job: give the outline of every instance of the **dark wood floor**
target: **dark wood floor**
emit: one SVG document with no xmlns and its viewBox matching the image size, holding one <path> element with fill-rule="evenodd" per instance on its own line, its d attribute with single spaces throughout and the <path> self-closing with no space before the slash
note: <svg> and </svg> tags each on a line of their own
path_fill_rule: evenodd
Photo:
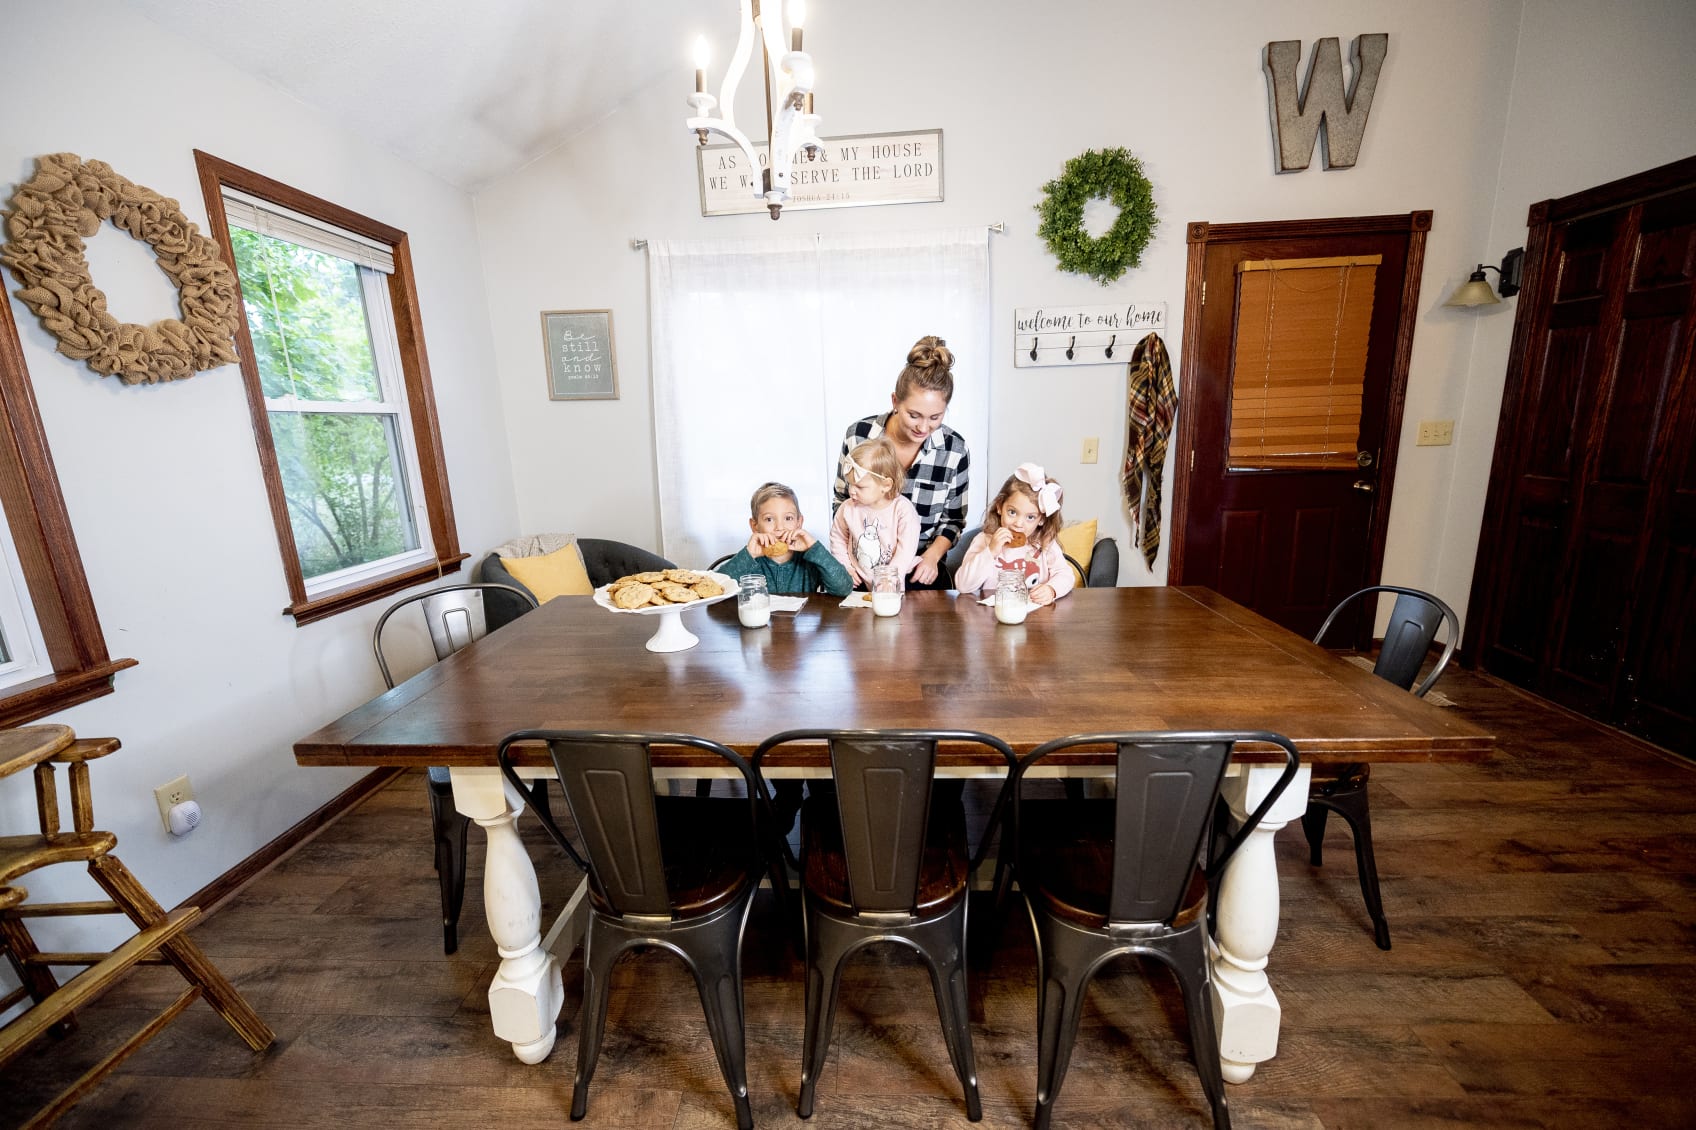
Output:
<svg viewBox="0 0 1696 1130">
<path fill-rule="evenodd" d="M 1229 1096 L 1238 1127 L 1588 1127 L 1696 1125 L 1696 1089 L 1683 1076 L 1696 1035 L 1696 769 L 1468 672 L 1450 672 L 1442 686 L 1461 710 L 1502 736 L 1500 756 L 1479 767 L 1390 767 L 1374 772 L 1376 840 L 1395 949 L 1383 954 L 1372 945 L 1345 833 L 1334 825 L 1324 869 L 1310 869 L 1296 828 L 1280 833 L 1283 923 L 1271 975 L 1285 1014 L 1279 1055 Z M 482 921 L 476 845 L 459 954 L 440 954 L 422 782 L 411 776 L 384 791 L 276 868 L 196 930 L 196 937 L 280 1035 L 276 1047 L 254 1057 L 199 1003 L 109 1078 L 63 1121 L 66 1126 L 460 1127 L 479 1109 L 512 1128 L 563 1124 L 570 1094 L 581 964 L 570 961 L 559 1045 L 545 1064 L 526 1068 L 490 1035 L 485 990 L 497 960 Z M 863 957 L 845 977 L 836 1033 L 812 1125 L 825 1128 L 965 1125 L 923 968 L 894 950 Z M 586 1126 L 720 1128 L 735 1125 L 687 975 L 675 961 L 645 953 L 621 964 Z M 1067 1127 L 1193 1126 L 1207 1123 L 1177 996 L 1165 972 L 1128 964 L 1097 983 L 1055 1119 Z M 973 974 L 974 1030 L 987 1126 L 1028 1126 L 1034 1086 L 1034 987 L 1028 927 L 1016 916 Z M 765 895 L 750 925 L 746 955 L 750 1085 L 760 1126 L 793 1126 L 803 1002 L 798 964 L 781 942 Z M 86 1013 L 79 1034 L 13 1063 L 0 1090 L 0 1123 L 15 1123 L 117 1031 L 129 1031 L 177 990 L 169 971 L 144 968 Z M 563 870 L 543 866 L 544 902 L 560 905 Z M 533 854 L 548 864 L 552 852 L 531 835 Z"/>
</svg>

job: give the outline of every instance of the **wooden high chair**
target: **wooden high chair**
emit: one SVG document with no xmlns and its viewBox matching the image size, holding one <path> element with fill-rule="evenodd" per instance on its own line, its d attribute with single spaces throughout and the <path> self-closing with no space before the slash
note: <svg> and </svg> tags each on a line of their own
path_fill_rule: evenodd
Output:
<svg viewBox="0 0 1696 1130">
<path fill-rule="evenodd" d="M 40 834 L 0 836 L 0 948 L 23 984 L 0 1000 L 0 1014 L 29 998 L 35 1005 L 0 1031 L 0 1069 L 42 1034 L 66 1032 L 74 1023 L 74 1012 L 92 1002 L 137 963 L 170 964 L 190 983 L 184 993 L 126 1042 L 76 1081 L 27 1125 L 47 1125 L 69 1108 L 99 1080 L 202 995 L 255 1052 L 271 1045 L 275 1035 L 184 931 L 201 917 L 197 906 L 166 912 L 111 852 L 117 841 L 113 833 L 93 829 L 88 761 L 116 751 L 121 744 L 114 738 L 77 740 L 69 727 L 53 724 L 0 731 L 0 779 L 34 767 Z M 26 923 L 29 918 L 125 913 L 139 929 L 135 936 L 109 952 L 43 952 L 37 948 Z M 24 889 L 10 884 L 25 874 L 57 863 L 85 862 L 94 881 L 110 896 L 109 900 L 31 904 Z M 55 765 L 68 764 L 73 830 L 61 830 Z M 66 984 L 59 984 L 50 966 L 88 966 Z"/>
</svg>

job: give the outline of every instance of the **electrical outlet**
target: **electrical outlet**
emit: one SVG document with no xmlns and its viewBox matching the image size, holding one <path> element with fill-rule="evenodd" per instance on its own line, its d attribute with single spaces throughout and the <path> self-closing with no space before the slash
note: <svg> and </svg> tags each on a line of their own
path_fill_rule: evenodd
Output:
<svg viewBox="0 0 1696 1130">
<path fill-rule="evenodd" d="M 1086 437 L 1083 441 L 1080 461 L 1084 464 L 1097 464 L 1099 451 L 1099 437 Z"/>
<path fill-rule="evenodd" d="M 1452 444 L 1454 420 L 1426 420 L 1419 423 L 1416 441 L 1417 446 L 1439 446 Z"/>
<path fill-rule="evenodd" d="M 163 826 L 169 831 L 169 811 L 176 804 L 195 799 L 193 790 L 188 776 L 184 775 L 154 789 L 156 801 Z"/>
</svg>

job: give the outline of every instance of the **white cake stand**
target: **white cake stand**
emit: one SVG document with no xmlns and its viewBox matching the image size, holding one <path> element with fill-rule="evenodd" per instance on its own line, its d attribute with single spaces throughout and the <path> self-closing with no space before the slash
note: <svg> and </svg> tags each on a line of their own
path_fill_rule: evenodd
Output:
<svg viewBox="0 0 1696 1130">
<path fill-rule="evenodd" d="M 649 606 L 637 609 L 622 609 L 613 604 L 606 585 L 594 591 L 593 598 L 598 605 L 614 613 L 658 617 L 658 627 L 654 635 L 647 640 L 645 646 L 648 651 L 659 653 L 679 652 L 694 647 L 700 639 L 683 625 L 683 613 L 692 609 L 701 608 L 736 595 L 738 585 L 736 581 L 724 574 L 701 570 L 691 571 L 717 582 L 723 590 L 719 596 L 702 598 L 688 603 L 662 606 Z"/>
</svg>

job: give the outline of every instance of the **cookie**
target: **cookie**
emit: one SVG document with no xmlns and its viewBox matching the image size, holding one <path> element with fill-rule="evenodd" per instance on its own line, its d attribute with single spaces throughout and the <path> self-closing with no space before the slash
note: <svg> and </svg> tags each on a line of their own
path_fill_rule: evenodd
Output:
<svg viewBox="0 0 1696 1130">
<path fill-rule="evenodd" d="M 792 548 L 786 543 L 780 542 L 775 542 L 765 546 L 763 550 L 764 556 L 774 558 L 783 556 L 792 552 Z"/>
<path fill-rule="evenodd" d="M 633 582 L 609 590 L 612 601 L 616 607 L 624 609 L 633 609 L 649 604 L 656 595 L 656 590 L 646 583 Z"/>
<path fill-rule="evenodd" d="M 666 600 L 673 603 L 687 603 L 700 599 L 699 595 L 687 585 L 673 581 L 661 581 L 652 586 L 654 590 Z"/>
<path fill-rule="evenodd" d="M 628 579 L 643 583 L 650 584 L 658 581 L 670 579 L 669 571 L 645 571 L 631 575 Z"/>
<path fill-rule="evenodd" d="M 663 580 L 685 585 L 691 585 L 707 578 L 702 574 L 692 570 L 672 568 L 663 571 Z"/>
<path fill-rule="evenodd" d="M 1012 548 L 1017 548 L 1025 546 L 1028 540 L 1026 534 L 1015 532 L 1011 534 L 1011 538 L 1008 544 Z"/>
<path fill-rule="evenodd" d="M 689 587 L 701 598 L 708 598 L 723 595 L 723 588 L 718 582 L 711 579 L 704 579 Z"/>
</svg>

